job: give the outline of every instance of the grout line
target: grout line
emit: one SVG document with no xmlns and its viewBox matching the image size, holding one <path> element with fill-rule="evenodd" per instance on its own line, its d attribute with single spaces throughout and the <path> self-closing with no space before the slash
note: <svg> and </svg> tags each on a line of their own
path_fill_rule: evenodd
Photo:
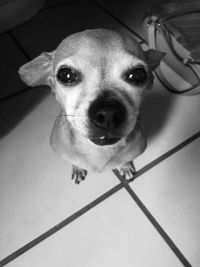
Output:
<svg viewBox="0 0 200 267">
<path fill-rule="evenodd" d="M 95 200 L 62 221 L 58 224 L 42 234 L 22 247 L 12 253 L 0 261 L 0 267 L 4 266 L 26 252 L 46 239 L 72 222 L 74 221 L 97 205 L 123 188 L 132 192 L 128 192 L 130 193 L 138 205 L 155 227 L 158 226 L 156 229 L 161 231 L 159 227 L 161 227 L 147 209 L 144 205 L 132 190 L 132 188 L 128 189 L 128 181 L 122 181 L 124 182 L 117 185 L 99 197 Z M 178 145 L 155 160 L 151 162 L 139 170 L 136 174 L 135 178 L 137 178 L 167 158 L 175 153 L 188 144 L 200 137 L 200 131 Z M 114 173 L 119 179 L 117 170 L 113 170 Z M 171 241 L 169 238 L 168 240 L 171 245 Z M 192 265 L 190 265 L 184 265 L 188 267 Z M 165 234 L 164 230 L 163 231 Z"/>
<path fill-rule="evenodd" d="M 13 31 L 8 31 L 6 32 L 11 39 L 20 51 L 25 57 L 27 60 L 28 61 L 32 60 L 32 59 L 29 55 L 27 51 L 25 50 L 23 46 L 17 39 L 12 32 Z M 31 91 L 35 90 L 39 88 L 41 88 L 41 86 L 36 86 L 38 87 L 27 87 L 19 91 L 9 95 L 1 98 L 0 101 L 1 102 L 6 101 L 12 98 L 25 93 Z"/>
<path fill-rule="evenodd" d="M 21 51 L 28 61 L 30 61 L 32 59 L 22 45 L 17 39 L 14 34 L 13 35 L 12 29 L 7 31 L 6 32 L 16 45 L 20 51 Z M 54 6 L 50 6 L 45 8 L 44 6 L 38 13 L 39 15 L 42 12 L 44 12 L 52 9 L 57 8 L 61 6 L 70 4 L 77 1 L 82 1 L 80 0 L 70 0 L 72 1 L 63 2 Z"/>
<path fill-rule="evenodd" d="M 178 248 L 173 241 L 167 234 L 161 226 L 156 220 L 146 207 L 138 197 L 129 185 L 131 181 L 127 181 L 122 178 L 119 173 L 117 169 L 113 170 L 113 172 L 124 185 L 125 188 L 131 196 L 135 201 L 136 203 L 152 224 L 172 250 L 185 267 L 190 267 L 192 266 L 187 260 L 180 250 Z M 135 178 L 137 178 L 155 166 L 174 154 L 200 137 L 200 132 L 197 132 L 197 133 L 187 139 L 170 150 L 151 162 L 142 168 L 136 173 Z"/>
<path fill-rule="evenodd" d="M 128 183 L 130 183 L 128 181 L 124 180 L 124 178 L 120 176 L 119 172 L 117 170 L 113 170 L 114 173 L 118 178 L 124 185 L 125 188 L 130 195 L 136 203 L 141 210 L 152 224 L 160 235 L 168 245 L 180 261 L 185 267 L 192 267 L 192 266 L 189 262 L 176 245 L 173 241 L 161 226 L 157 221 L 146 207 L 133 190 L 129 185 Z"/>
<path fill-rule="evenodd" d="M 12 253 L 0 261 L 0 267 L 1 267 L 7 264 L 26 252 L 57 232 L 69 224 L 74 221 L 97 205 L 102 202 L 109 197 L 123 188 L 123 184 L 121 183 L 120 183 L 99 197 L 98 198 L 87 205 L 70 216 L 65 219 L 55 226 L 51 228 L 39 236 Z"/>
<path fill-rule="evenodd" d="M 29 62 L 31 59 L 31 58 L 27 52 L 21 44 L 10 30 L 6 32 L 18 48 L 26 58 Z"/>
<path fill-rule="evenodd" d="M 67 225 L 72 222 L 91 209 L 124 187 L 129 193 L 143 212 L 151 222 L 159 233 L 167 243 L 182 263 L 186 266 L 191 266 L 187 260 L 167 234 L 155 219 L 137 196 L 128 184 L 123 180 L 121 184 L 119 184 L 83 208 L 61 222 L 38 237 L 5 258 L 0 261 L 0 266 L 3 266 L 16 258 L 35 246 L 49 237 Z M 200 136 L 200 132 L 197 133 L 180 144 L 161 156 L 156 159 L 141 169 L 136 173 L 136 178 L 138 177 L 164 160 L 181 149 L 182 148 L 196 139 Z M 100 8 L 106 13 L 121 24 L 139 39 L 140 39 L 142 43 L 146 43 L 146 40 L 144 39 L 125 24 L 111 13 L 103 7 L 94 1 L 90 1 Z M 19 49 L 25 56 L 28 60 L 32 60 L 28 54 L 20 43 L 10 31 L 6 33 L 8 33 L 11 38 L 15 43 Z M 64 3 L 41 10 L 41 12 L 51 9 L 77 1 L 78 0 L 72 0 L 72 1 Z M 7 100 L 5 99 L 19 94 L 24 93 L 26 89 L 5 98 L 0 101 Z M 114 170 L 115 175 L 118 176 L 116 171 Z"/>
<path fill-rule="evenodd" d="M 160 163 L 166 159 L 180 150 L 200 137 L 200 131 L 198 131 L 198 132 L 188 138 L 184 141 L 180 143 L 179 144 L 168 151 L 154 160 L 149 163 L 140 169 L 136 174 L 134 179 L 138 178 L 140 176 L 144 173 L 151 169 L 152 168 L 156 165 Z"/>
<path fill-rule="evenodd" d="M 111 12 L 101 5 L 94 0 L 89 0 L 99 8 L 103 10 L 104 12 L 115 20 L 129 31 L 139 39 L 141 43 L 143 43 L 147 44 L 147 41 L 137 33 L 131 28 L 128 26 L 116 16 L 113 14 Z"/>
<path fill-rule="evenodd" d="M 12 98 L 28 92 L 33 91 L 39 89 L 43 89 L 47 87 L 45 86 L 39 86 L 35 87 L 27 87 L 19 91 L 4 97 L 0 99 L 0 103 L 8 100 Z"/>
<path fill-rule="evenodd" d="M 192 267 L 192 266 L 185 257 L 179 249 L 157 221 L 146 207 L 138 197 L 129 185 L 131 181 L 127 181 L 122 178 L 119 173 L 117 169 L 116 169 L 112 171 L 124 185 L 124 187 L 134 200 L 138 206 L 141 210 L 146 216 L 164 240 L 175 254 L 185 267 Z M 200 132 L 197 132 L 197 133 L 193 135 L 170 150 L 151 162 L 142 168 L 136 173 L 135 178 L 137 178 L 155 166 L 174 154 L 200 137 Z"/>
<path fill-rule="evenodd" d="M 90 1 L 105 12 L 106 14 L 110 16 L 117 21 L 127 29 L 140 40 L 140 44 L 147 44 L 146 40 L 144 39 L 134 31 L 125 24 L 111 13 L 102 6 L 92 0 L 90 0 Z M 23 46 L 15 36 L 12 32 L 12 30 L 9 30 L 6 32 L 15 44 L 17 47 L 26 58 L 28 61 L 32 60 L 28 53 L 24 48 Z M 1 102 L 8 100 L 13 97 L 15 97 L 26 92 L 27 91 L 33 90 L 35 88 L 26 88 L 22 90 L 20 90 L 20 91 L 2 98 L 0 101 Z M 70 0 L 72 1 L 64 2 L 63 2 L 54 6 L 52 6 L 45 8 L 41 9 L 39 13 L 47 11 L 52 9 L 57 8 L 61 6 L 73 3 L 77 1 L 82 1 L 80 0 Z"/>
</svg>

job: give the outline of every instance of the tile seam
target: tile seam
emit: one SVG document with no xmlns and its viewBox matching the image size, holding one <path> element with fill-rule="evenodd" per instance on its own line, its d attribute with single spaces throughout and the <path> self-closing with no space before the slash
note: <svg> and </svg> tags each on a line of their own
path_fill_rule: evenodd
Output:
<svg viewBox="0 0 200 267">
<path fill-rule="evenodd" d="M 147 44 L 147 41 L 135 31 L 127 25 L 127 24 L 120 20 L 120 19 L 107 9 L 95 1 L 93 0 L 88 0 L 91 2 L 95 5 L 105 13 L 120 24 L 125 28 L 139 39 L 140 39 L 141 45 L 142 43 Z"/>
<path fill-rule="evenodd" d="M 56 225 L 37 237 L 18 249 L 4 258 L 0 261 L 0 267 L 4 266 L 6 265 L 37 245 L 45 240 L 77 219 L 84 214 L 111 196 L 123 188 L 123 184 L 119 183 L 119 184 L 112 188 L 90 203 L 68 217 Z"/>
<path fill-rule="evenodd" d="M 144 39 L 133 30 L 130 28 L 128 26 L 118 19 L 111 13 L 103 7 L 94 1 L 90 0 L 88 0 L 99 8 L 105 13 L 110 16 L 124 27 L 127 29 L 138 38 L 141 40 L 141 43 L 146 43 L 146 40 Z M 19 50 L 25 57 L 27 60 L 28 61 L 32 60 L 32 59 L 26 50 L 20 42 L 15 36 L 11 29 L 6 32 L 7 34 Z M 55 8 L 59 8 L 61 6 L 71 4 L 78 1 L 83 1 L 81 0 L 72 0 L 70 1 L 61 3 L 57 5 L 41 9 L 39 13 L 48 11 Z M 15 97 L 26 92 L 27 91 L 32 90 L 34 89 L 29 87 L 19 91 L 19 92 L 9 95 L 0 99 L 0 102 L 5 101 L 13 97 Z"/>
<path fill-rule="evenodd" d="M 64 221 L 60 223 L 56 226 L 47 231 L 47 237 L 43 234 L 40 236 L 46 237 L 37 243 L 37 241 L 36 244 L 34 244 L 33 240 L 27 244 L 36 245 L 43 241 L 47 238 L 67 225 L 78 218 L 85 213 L 103 201 L 107 198 L 115 193 L 124 187 L 126 190 L 129 186 L 129 192 L 131 190 L 134 197 L 139 199 L 131 188 L 128 184 L 119 184 L 119 185 L 115 187 L 108 191 L 104 194 L 78 211 L 65 219 Z M 138 171 L 136 175 L 136 178 L 140 176 L 147 171 L 179 150 L 184 147 L 188 144 L 195 140 L 199 137 L 199 132 L 194 136 L 198 135 L 197 137 L 193 138 L 193 140 L 189 142 L 186 142 L 188 139 L 184 142 L 169 151 L 148 164 Z M 146 40 L 144 39 L 140 36 L 133 30 L 124 23 L 121 21 L 110 12 L 100 5 L 94 1 L 90 0 L 90 1 L 101 9 L 108 15 L 110 16 L 127 29 L 143 42 L 146 43 Z M 13 260 L 17 257 L 24 253 L 33 247 L 33 246 L 29 247 L 29 249 L 27 245 L 26 245 L 23 247 L 26 250 L 22 252 L 22 250 L 21 250 L 19 255 L 15 254 L 13 254 L 20 250 L 17 250 L 12 253 L 7 257 L 0 261 L 0 266 L 3 266 Z M 11 37 L 20 50 L 28 60 L 32 60 L 28 54 L 12 33 L 8 31 L 9 36 Z M 46 9 L 42 9 L 41 12 L 46 11 L 50 9 L 56 8 L 59 6 L 54 6 Z M 62 3 L 62 5 L 66 5 L 76 1 L 78 0 L 72 0 L 72 1 L 64 3 Z M 107 196 L 99 201 L 95 201 L 100 199 L 100 198 L 105 195 Z M 111 190 L 118 188 L 115 192 Z M 11 255 L 15 256 L 13 257 L 15 258 L 11 259 Z M 6 259 L 9 260 L 6 264 Z M 183 265 L 186 266 L 192 266 L 190 265 Z M 27 246 L 26 249 L 25 248 L 25 246 Z"/>
<path fill-rule="evenodd" d="M 128 184 L 132 181 L 127 181 L 123 179 L 120 175 L 117 169 L 113 170 L 114 174 L 116 175 L 120 182 L 124 184 L 124 187 L 136 203 L 141 210 L 161 236 L 175 254 L 177 257 L 185 267 L 192 267 L 192 266 L 173 241 L 166 232 L 157 221 L 146 207 L 133 190 Z M 196 140 L 200 137 L 200 132 L 197 132 L 197 133 L 188 138 L 184 141 L 179 144 L 156 159 L 145 166 L 139 170 L 136 174 L 135 178 L 137 178 L 166 159 L 179 151 Z"/>
<path fill-rule="evenodd" d="M 15 36 L 12 31 L 13 30 L 9 30 L 6 32 L 7 34 L 19 50 L 25 57 L 29 62 L 31 59 L 30 55 L 28 53 L 21 43 L 19 41 Z"/>
<path fill-rule="evenodd" d="M 25 245 L 7 256 L 0 261 L 0 267 L 1 267 L 7 264 L 26 252 L 49 237 L 69 224 L 94 207 L 123 188 L 127 189 L 126 188 L 127 184 L 123 180 L 123 182 L 112 188 L 108 191 L 90 203 L 68 217 L 64 220 L 41 235 L 29 242 Z M 196 134 L 187 139 L 177 146 L 155 160 L 151 162 L 139 170 L 136 174 L 136 178 L 137 178 L 158 164 L 165 159 L 173 154 L 178 151 L 185 146 L 200 137 L 200 132 L 197 132 Z M 114 173 L 118 178 L 119 179 L 118 175 L 117 170 L 113 170 Z M 190 266 L 189 264 L 188 267 Z"/>
<path fill-rule="evenodd" d="M 119 180 L 123 183 L 126 190 L 135 202 L 140 209 L 151 223 L 156 230 L 167 244 L 182 264 L 186 267 L 192 267 L 192 266 L 180 250 L 176 245 L 175 243 L 154 217 L 144 204 L 139 198 L 132 188 L 129 185 L 127 181 L 126 181 L 122 178 L 117 170 L 114 170 L 115 175 L 117 176 Z"/>
</svg>

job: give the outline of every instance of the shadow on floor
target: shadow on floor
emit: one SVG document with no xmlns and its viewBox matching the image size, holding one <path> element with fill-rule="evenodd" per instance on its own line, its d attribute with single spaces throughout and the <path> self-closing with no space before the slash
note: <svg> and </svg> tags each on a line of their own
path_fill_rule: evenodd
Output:
<svg viewBox="0 0 200 267">
<path fill-rule="evenodd" d="M 169 93 L 170 94 L 163 93 L 165 94 L 154 92 L 154 91 L 153 87 L 144 100 L 142 104 L 141 111 L 141 122 L 144 129 L 144 132 L 148 139 L 149 140 L 155 137 L 164 127 L 173 109 L 174 95 Z M 160 90 L 166 90 L 162 86 Z"/>
<path fill-rule="evenodd" d="M 44 86 L 45 87 L 39 87 L 29 91 L 17 96 L 4 101 L 1 101 L 0 106 L 0 139 L 2 138 L 15 128 L 19 123 L 22 120 L 44 99 L 48 94 L 50 92 L 49 88 Z"/>
</svg>

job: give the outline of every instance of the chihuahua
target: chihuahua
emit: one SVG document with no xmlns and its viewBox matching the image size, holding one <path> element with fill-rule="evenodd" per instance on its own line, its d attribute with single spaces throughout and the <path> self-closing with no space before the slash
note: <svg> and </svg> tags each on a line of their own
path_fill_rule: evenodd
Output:
<svg viewBox="0 0 200 267">
<path fill-rule="evenodd" d="M 154 50 L 144 51 L 138 43 L 130 36 L 125 36 L 114 31 L 106 29 L 94 29 L 80 32 L 71 35 L 66 38 L 60 43 L 55 51 L 49 53 L 45 52 L 21 67 L 19 71 L 22 80 L 29 86 L 36 86 L 44 84 L 50 86 L 55 96 L 61 107 L 61 111 L 55 122 L 51 136 L 51 146 L 61 157 L 72 163 L 73 168 L 72 173 L 72 178 L 77 184 L 84 180 L 87 174 L 88 169 L 99 172 L 109 169 L 116 168 L 125 179 L 133 179 L 135 174 L 135 169 L 133 160 L 141 154 L 146 148 L 146 141 L 139 124 L 139 114 L 140 106 L 146 90 L 152 87 L 153 79 L 153 71 L 160 63 L 165 54 Z"/>
</svg>

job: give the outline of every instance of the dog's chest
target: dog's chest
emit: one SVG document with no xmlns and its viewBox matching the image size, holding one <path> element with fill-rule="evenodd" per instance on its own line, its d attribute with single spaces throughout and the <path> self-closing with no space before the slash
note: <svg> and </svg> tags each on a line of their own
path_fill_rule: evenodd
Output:
<svg viewBox="0 0 200 267">
<path fill-rule="evenodd" d="M 63 158 L 73 164 L 86 169 L 91 169 L 95 171 L 100 171 L 104 170 L 106 165 L 109 161 L 111 157 L 116 154 L 117 151 L 112 149 L 103 149 L 95 145 L 90 141 L 85 138 L 75 134 L 71 129 L 69 123 L 68 125 L 61 123 L 61 119 L 62 118 L 58 117 L 54 125 L 51 137 L 51 145 L 54 151 L 58 154 Z"/>
<path fill-rule="evenodd" d="M 116 165 L 116 159 L 122 152 L 124 148 L 124 144 L 123 146 L 121 145 L 109 147 L 99 147 L 91 143 L 91 141 L 87 140 L 81 141 L 83 140 L 78 139 L 74 145 L 73 157 L 74 161 L 78 166 L 95 171 L 100 172 L 113 167 Z"/>
<path fill-rule="evenodd" d="M 121 166 L 128 161 L 132 160 L 142 153 L 145 147 L 145 141 L 141 133 L 138 129 L 128 140 L 121 140 L 118 144 L 111 146 L 98 146 L 94 144 L 88 139 L 79 135 L 74 134 L 69 125 L 63 124 L 60 123 L 59 118 L 55 123 L 52 134 L 51 139 L 51 144 L 55 152 L 57 152 L 61 157 L 75 165 L 76 165 L 85 169 L 100 172 L 108 169 L 112 169 Z"/>
</svg>

